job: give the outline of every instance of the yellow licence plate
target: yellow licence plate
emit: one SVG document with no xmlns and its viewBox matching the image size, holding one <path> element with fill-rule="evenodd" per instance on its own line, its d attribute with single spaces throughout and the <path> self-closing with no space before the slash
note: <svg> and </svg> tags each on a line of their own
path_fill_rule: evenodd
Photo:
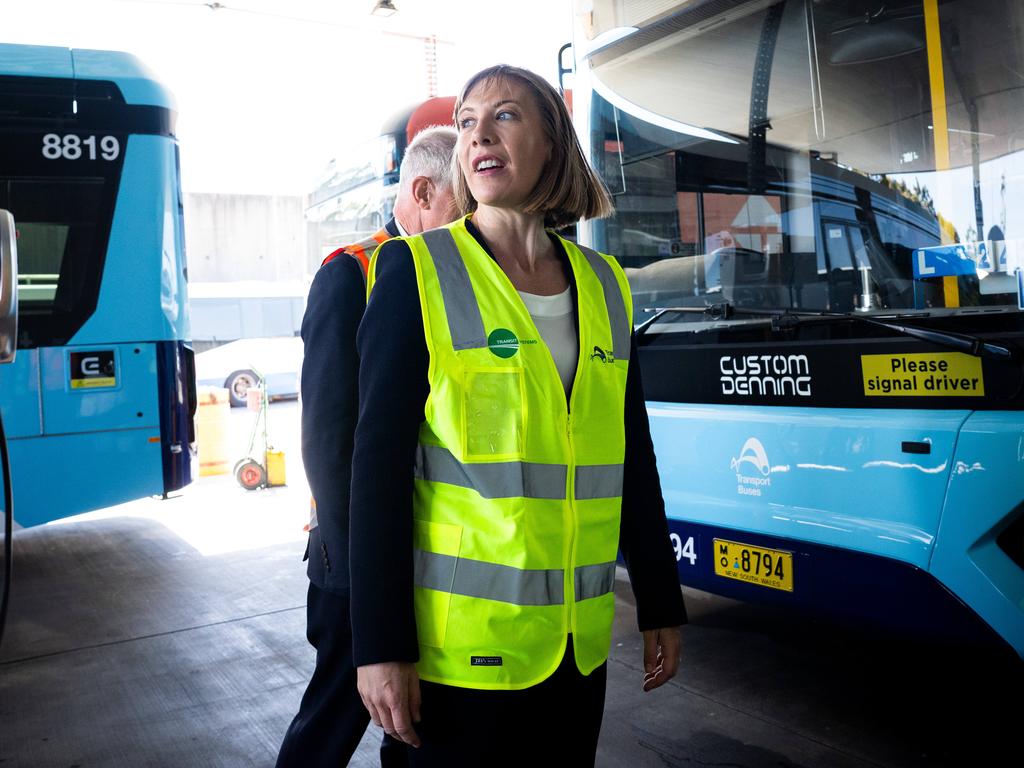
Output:
<svg viewBox="0 0 1024 768">
<path fill-rule="evenodd" d="M 763 548 L 716 538 L 714 542 L 715 570 L 716 575 L 775 589 L 793 592 L 793 562 L 792 553 L 778 550 Z"/>
</svg>

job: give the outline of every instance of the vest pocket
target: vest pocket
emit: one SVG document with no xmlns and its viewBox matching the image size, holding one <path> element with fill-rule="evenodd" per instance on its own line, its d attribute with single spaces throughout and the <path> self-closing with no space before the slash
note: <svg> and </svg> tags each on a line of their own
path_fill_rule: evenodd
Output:
<svg viewBox="0 0 1024 768">
<path fill-rule="evenodd" d="M 524 385 L 522 368 L 485 369 L 466 369 L 463 405 L 463 459 L 505 460 L 522 458 L 523 436 Z"/>
<path fill-rule="evenodd" d="M 461 545 L 462 526 L 414 519 L 414 604 L 419 644 L 440 648 L 444 647 L 455 569 Z"/>
</svg>

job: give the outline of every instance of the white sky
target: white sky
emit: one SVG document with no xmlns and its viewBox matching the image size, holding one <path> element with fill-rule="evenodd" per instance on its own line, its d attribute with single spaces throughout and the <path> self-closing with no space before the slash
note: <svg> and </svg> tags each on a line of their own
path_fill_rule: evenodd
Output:
<svg viewBox="0 0 1024 768">
<path fill-rule="evenodd" d="M 427 97 L 425 45 L 418 36 L 437 35 L 437 47 L 439 95 L 453 95 L 468 76 L 484 67 L 501 62 L 528 67 L 557 83 L 557 51 L 571 36 L 571 0 L 392 0 L 399 11 L 386 20 L 369 15 L 375 0 L 225 0 L 216 11 L 195 0 L 1 0 L 0 42 L 130 51 L 143 60 L 177 98 L 183 186 L 186 191 L 279 194 L 308 194 L 327 162 L 347 146 L 373 137 L 391 114 Z"/>
</svg>

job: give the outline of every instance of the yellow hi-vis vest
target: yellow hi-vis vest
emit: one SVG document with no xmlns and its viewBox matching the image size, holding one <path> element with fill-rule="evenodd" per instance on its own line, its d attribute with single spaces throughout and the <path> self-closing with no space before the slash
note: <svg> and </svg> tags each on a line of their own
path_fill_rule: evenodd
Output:
<svg viewBox="0 0 1024 768">
<path fill-rule="evenodd" d="M 569 406 L 556 367 L 527 310 L 507 276 L 465 228 L 465 219 L 405 240 L 413 253 L 429 360 L 429 391 L 415 462 L 414 505 L 414 598 L 420 654 L 418 673 L 424 680 L 477 689 L 521 689 L 541 682 L 556 670 L 565 652 L 567 635 L 572 632 L 576 666 L 587 675 L 608 658 L 614 610 L 614 579 L 619 530 L 624 451 L 624 405 L 633 307 L 625 275 L 615 260 L 562 239 L 577 286 L 580 354 Z M 370 268 L 369 291 L 373 289 L 376 261 Z"/>
</svg>

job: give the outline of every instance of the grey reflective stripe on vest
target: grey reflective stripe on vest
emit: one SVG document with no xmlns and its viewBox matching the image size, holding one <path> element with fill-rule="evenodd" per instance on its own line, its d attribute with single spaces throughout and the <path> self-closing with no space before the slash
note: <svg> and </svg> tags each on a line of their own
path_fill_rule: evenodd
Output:
<svg viewBox="0 0 1024 768">
<path fill-rule="evenodd" d="M 545 606 L 563 604 L 563 571 L 558 569 L 528 570 L 414 549 L 414 584 L 419 587 L 453 594 L 499 601 L 519 605 Z"/>
<path fill-rule="evenodd" d="M 414 470 L 415 478 L 473 489 L 485 498 L 566 499 L 567 465 L 524 462 L 461 463 L 448 449 L 438 446 L 420 444 L 417 448 Z"/>
<path fill-rule="evenodd" d="M 467 269 L 453 237 L 449 229 L 437 229 L 424 232 L 422 237 L 431 255 L 438 278 L 454 350 L 486 348 L 488 344 L 480 311 Z"/>
<path fill-rule="evenodd" d="M 624 472 L 622 464 L 608 464 L 604 465 L 580 465 L 576 467 L 575 472 L 574 497 L 579 500 L 613 498 L 620 497 L 622 493 L 623 478 Z"/>
<path fill-rule="evenodd" d="M 582 252 L 601 283 L 605 298 L 611 328 L 614 357 L 618 360 L 628 360 L 630 353 L 630 336 L 631 330 L 624 299 L 613 269 L 601 255 L 589 248 L 577 245 L 578 249 Z"/>
<path fill-rule="evenodd" d="M 607 594 L 613 591 L 614 587 L 616 562 L 609 562 L 600 564 L 576 567 L 575 572 L 575 598 L 577 602 Z"/>
</svg>

